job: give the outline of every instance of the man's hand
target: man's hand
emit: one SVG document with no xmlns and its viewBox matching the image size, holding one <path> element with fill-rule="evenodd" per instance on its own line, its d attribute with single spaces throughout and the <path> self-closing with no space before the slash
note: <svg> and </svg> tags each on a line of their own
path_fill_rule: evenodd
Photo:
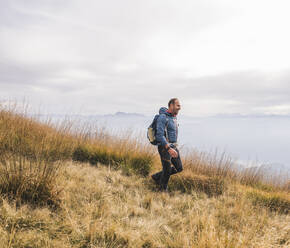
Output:
<svg viewBox="0 0 290 248">
<path fill-rule="evenodd" d="M 175 158 L 179 156 L 178 155 L 177 151 L 172 148 L 171 147 L 168 151 L 171 156 Z"/>
</svg>

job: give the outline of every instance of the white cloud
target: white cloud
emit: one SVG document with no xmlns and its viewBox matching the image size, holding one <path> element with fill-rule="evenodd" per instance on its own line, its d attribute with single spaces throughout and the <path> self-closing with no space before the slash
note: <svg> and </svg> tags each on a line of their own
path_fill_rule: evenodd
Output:
<svg viewBox="0 0 290 248">
<path fill-rule="evenodd" d="M 86 113 L 111 113 L 117 111 L 128 111 L 150 114 L 161 105 L 166 105 L 169 98 L 177 96 L 182 102 L 184 113 L 188 115 L 209 115 L 219 113 L 278 113 L 289 114 L 289 85 L 290 73 L 289 51 L 290 35 L 287 31 L 290 18 L 288 14 L 289 5 L 288 1 L 278 0 L 248 0 L 240 1 L 220 0 L 178 1 L 174 0 L 150 1 L 127 0 L 123 1 L 54 1 L 1 1 L 0 16 L 0 90 L 2 98 L 27 96 L 34 105 L 40 102 L 49 107 L 52 112 L 65 112 L 68 104 L 75 112 L 83 105 Z"/>
<path fill-rule="evenodd" d="M 290 104 L 283 104 L 279 105 L 276 105 L 264 107 L 255 107 L 254 109 L 260 112 L 264 112 L 266 114 L 284 115 L 289 115 L 290 113 Z"/>
</svg>

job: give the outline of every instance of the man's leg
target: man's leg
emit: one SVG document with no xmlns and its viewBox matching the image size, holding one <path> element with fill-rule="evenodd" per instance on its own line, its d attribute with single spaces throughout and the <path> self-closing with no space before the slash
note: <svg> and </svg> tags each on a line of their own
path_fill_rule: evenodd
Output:
<svg viewBox="0 0 290 248">
<path fill-rule="evenodd" d="M 171 161 L 174 166 L 171 166 L 170 176 L 171 175 L 172 175 L 182 171 L 183 169 L 181 162 L 181 160 L 177 158 L 172 158 Z M 152 175 L 152 177 L 156 182 L 160 182 L 160 178 L 162 174 L 162 172 L 163 170 L 160 171 Z"/>
<path fill-rule="evenodd" d="M 178 155 L 178 157 L 174 158 L 173 156 L 171 159 L 172 163 L 174 166 L 175 167 L 171 167 L 171 175 L 181 172 L 183 169 L 182 160 L 181 162 L 180 154 L 178 148 L 174 146 L 173 148 L 177 151 Z"/>
<path fill-rule="evenodd" d="M 160 180 L 162 172 L 162 170 L 152 175 L 151 176 L 154 181 L 159 184 L 160 184 Z M 159 144 L 158 146 L 158 151 L 160 156 L 161 162 L 162 164 L 162 155 L 161 150 L 162 150 Z"/>
<path fill-rule="evenodd" d="M 178 153 L 178 157 L 176 158 L 171 157 L 171 161 L 174 166 L 171 166 L 170 175 L 170 176 L 177 173 L 182 171 L 183 169 L 183 168 L 180 156 L 179 151 L 174 145 L 174 147 L 172 146 Z M 155 181 L 160 183 L 160 180 L 163 170 L 160 171 L 152 175 L 152 177 Z M 158 150 L 159 151 L 160 149 L 161 153 L 160 156 L 162 156 L 162 151 L 160 147 Z M 161 160 L 162 162 L 162 159 Z"/>
<path fill-rule="evenodd" d="M 159 180 L 161 188 L 162 189 L 167 189 L 167 187 L 171 171 L 171 157 L 170 155 L 163 146 L 158 146 L 158 151 L 160 155 L 162 166 L 162 171 L 160 175 L 160 180 Z"/>
</svg>

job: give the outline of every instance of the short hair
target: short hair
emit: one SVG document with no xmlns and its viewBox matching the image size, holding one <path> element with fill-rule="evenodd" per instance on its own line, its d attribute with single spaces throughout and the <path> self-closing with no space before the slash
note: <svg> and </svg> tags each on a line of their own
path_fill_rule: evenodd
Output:
<svg viewBox="0 0 290 248">
<path fill-rule="evenodd" d="M 175 103 L 176 100 L 178 100 L 178 98 L 171 98 L 168 103 L 168 107 L 170 107 L 170 105 Z"/>
</svg>

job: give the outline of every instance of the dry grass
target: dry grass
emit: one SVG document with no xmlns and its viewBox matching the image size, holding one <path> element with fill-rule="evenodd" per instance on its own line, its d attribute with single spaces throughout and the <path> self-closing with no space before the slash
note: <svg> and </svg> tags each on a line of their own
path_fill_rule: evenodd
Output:
<svg viewBox="0 0 290 248">
<path fill-rule="evenodd" d="M 273 211 L 289 214 L 290 210 L 290 197 L 288 193 L 284 192 L 271 192 L 271 193 L 259 190 L 252 190 L 251 188 L 251 190 L 247 192 L 247 196 L 251 199 L 254 205 L 258 205 L 263 206 Z"/>
<path fill-rule="evenodd" d="M 26 113 L 19 114 L 12 110 L 0 110 L 0 154 L 11 153 L 21 155 L 32 160 L 42 160 L 51 161 L 64 160 L 70 158 L 73 151 L 78 143 L 82 139 L 81 134 L 73 137 L 70 131 L 70 123 L 65 122 L 56 127 L 49 123 L 49 119 L 46 123 L 40 123 L 37 119 L 27 116 Z"/>
<path fill-rule="evenodd" d="M 182 174 L 172 178 L 171 181 L 171 188 L 174 190 L 180 190 L 181 192 L 192 193 L 192 191 L 198 191 L 206 193 L 209 197 L 221 195 L 226 189 L 226 183 L 224 179 L 223 178 L 215 177 L 210 177 L 203 175 L 192 175 L 189 170 L 185 170 Z"/>
<path fill-rule="evenodd" d="M 57 186 L 55 183 L 55 179 L 58 174 L 60 166 L 60 162 L 51 162 L 43 160 L 34 161 L 25 159 L 23 156 L 13 154 L 8 157 L 1 157 L 0 164 L 0 194 L 5 195 L 11 200 L 16 200 L 17 207 L 22 203 L 26 203 L 28 202 L 36 206 L 44 205 L 48 205 L 52 207 L 58 207 L 60 200 L 58 196 L 61 190 Z"/>
<path fill-rule="evenodd" d="M 219 153 L 217 149 L 212 153 L 200 151 L 193 149 L 183 151 L 183 163 L 186 170 L 190 174 L 194 177 L 197 175 L 203 175 L 209 177 L 220 178 L 224 179 L 233 183 L 238 182 L 242 184 L 267 191 L 285 191 L 290 192 L 289 187 L 290 183 L 289 179 L 285 184 L 281 184 L 276 182 L 280 178 L 274 178 L 277 180 L 268 180 L 260 169 L 252 170 L 238 170 L 234 167 L 235 161 L 229 156 L 225 152 Z"/>
<path fill-rule="evenodd" d="M 137 151 L 129 147 L 129 149 L 125 151 L 117 148 L 116 141 L 113 143 L 114 147 L 98 144 L 84 144 L 77 147 L 74 152 L 72 156 L 73 160 L 78 161 L 85 162 L 89 162 L 93 165 L 100 163 L 106 165 L 110 165 L 116 169 L 121 169 L 129 175 L 133 174 L 133 173 L 145 176 L 148 176 L 151 170 L 154 159 L 153 155 L 147 153 L 143 151 Z M 121 144 L 120 147 L 124 147 Z"/>
<path fill-rule="evenodd" d="M 48 120 L 44 122 L 27 116 L 25 112 L 19 113 L 12 109 L 1 109 L 0 117 L 0 247 L 159 247 L 286 247 L 290 246 L 289 235 L 289 183 L 282 187 L 263 181 L 263 177 L 259 173 L 250 171 L 238 173 L 231 166 L 233 161 L 224 152 L 220 155 L 201 152 L 194 150 L 182 153 L 184 169 L 182 173 L 172 176 L 169 183 L 170 194 L 156 192 L 154 184 L 147 175 L 161 168 L 160 159 L 154 147 L 130 136 L 130 133 L 113 136 L 101 128 L 85 126 L 77 129 L 74 123 L 66 122 L 55 125 Z"/>
<path fill-rule="evenodd" d="M 35 205 L 40 205 L 47 204 L 57 206 L 59 201 L 58 196 L 59 190 L 54 182 L 57 176 L 60 165 L 60 161 L 64 161 L 71 158 L 73 152 L 80 139 L 77 135 L 73 137 L 70 133 L 69 125 L 62 125 L 57 128 L 47 124 L 39 122 L 33 118 L 29 118 L 24 114 L 15 113 L 15 109 L 5 110 L 0 110 L 0 193 L 12 200 L 16 200 L 17 206 L 23 202 L 29 202 Z"/>
<path fill-rule="evenodd" d="M 65 120 L 57 124 L 53 124 L 50 119 L 41 121 L 35 117 L 29 117 L 25 110 L 19 112 L 17 106 L 12 105 L 7 109 L 0 109 L 0 193 L 7 196 L 10 199 L 17 199 L 17 203 L 28 202 L 39 205 L 48 204 L 57 206 L 59 201 L 57 197 L 59 190 L 54 182 L 55 179 L 58 175 L 59 166 L 62 161 L 70 160 L 71 158 L 82 161 L 89 161 L 93 164 L 100 162 L 104 164 L 121 168 L 128 176 L 133 173 L 145 176 L 149 174 L 154 158 L 151 148 L 141 145 L 135 140 L 131 140 L 127 137 L 114 138 L 103 130 L 97 128 L 92 130 L 87 123 L 82 127 L 76 128 L 76 124 Z M 89 156 L 84 158 L 84 154 Z"/>
<path fill-rule="evenodd" d="M 93 167 L 86 163 L 74 163 L 68 162 L 62 165 L 64 169 L 58 177 L 58 184 L 64 187 L 61 197 L 61 206 L 57 211 L 53 211 L 48 208 L 41 208 L 31 209 L 29 205 L 23 205 L 17 210 L 4 199 L 0 209 L 0 241 L 3 247 L 97 247 L 201 247 L 288 247 L 290 243 L 289 236 L 290 215 L 271 211 L 259 205 L 253 205 L 246 192 L 251 187 L 234 184 L 217 197 L 209 197 L 203 192 L 193 191 L 188 195 L 178 191 L 172 191 L 168 194 L 153 191 L 150 179 L 133 175 L 129 177 L 125 175 L 119 170 L 111 170 L 110 167 L 100 165 Z"/>
</svg>

